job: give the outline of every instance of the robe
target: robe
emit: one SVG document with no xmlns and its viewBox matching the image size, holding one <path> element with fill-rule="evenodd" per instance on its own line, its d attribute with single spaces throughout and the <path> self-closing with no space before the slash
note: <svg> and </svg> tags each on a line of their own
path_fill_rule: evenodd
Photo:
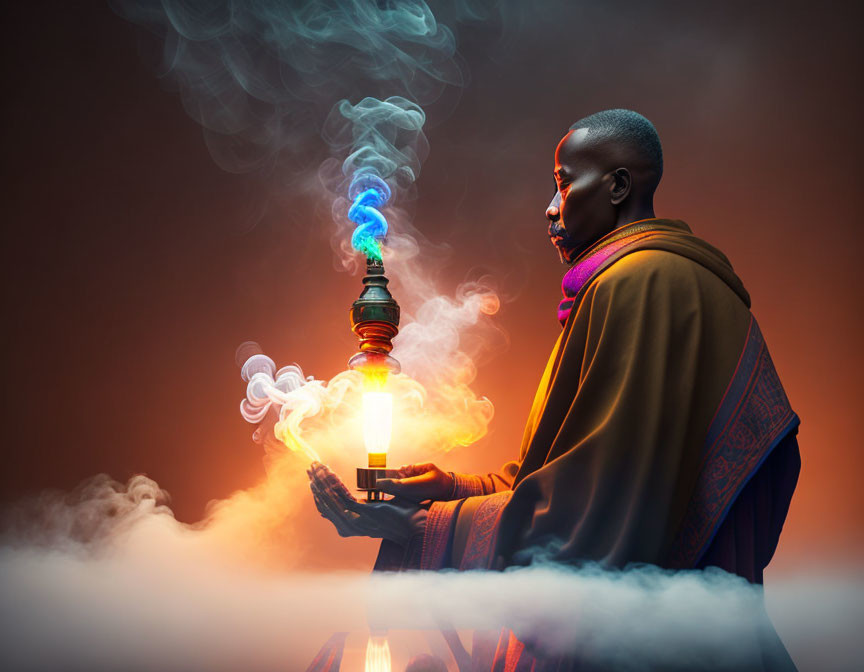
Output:
<svg viewBox="0 0 864 672">
<path fill-rule="evenodd" d="M 518 458 L 493 475 L 457 475 L 453 500 L 430 504 L 426 529 L 403 548 L 383 541 L 375 569 L 494 569 L 546 560 L 568 564 L 590 562 L 620 568 L 632 563 L 648 563 L 668 568 L 699 568 L 713 564 L 758 584 L 776 546 L 798 476 L 797 415 L 792 411 L 750 307 L 750 298 L 724 254 L 692 234 L 688 226 L 679 220 L 650 219 L 618 228 L 583 252 L 565 277 L 559 315 L 564 325 L 540 381 L 526 424 Z M 499 642 L 505 654 L 519 643 Z"/>
</svg>

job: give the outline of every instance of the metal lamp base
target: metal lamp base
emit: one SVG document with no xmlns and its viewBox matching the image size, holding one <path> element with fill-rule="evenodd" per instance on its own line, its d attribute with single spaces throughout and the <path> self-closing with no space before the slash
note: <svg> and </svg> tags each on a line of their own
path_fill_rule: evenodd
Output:
<svg viewBox="0 0 864 672">
<path fill-rule="evenodd" d="M 357 489 L 366 493 L 366 497 L 367 501 L 383 501 L 383 493 L 376 488 L 377 479 L 382 478 L 394 478 L 398 477 L 398 471 L 393 469 L 371 468 L 361 468 L 357 467 Z"/>
</svg>

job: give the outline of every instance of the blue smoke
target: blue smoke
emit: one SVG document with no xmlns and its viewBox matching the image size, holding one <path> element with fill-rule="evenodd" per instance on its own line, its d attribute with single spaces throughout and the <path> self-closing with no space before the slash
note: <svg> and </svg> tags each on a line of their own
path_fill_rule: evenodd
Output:
<svg viewBox="0 0 864 672">
<path fill-rule="evenodd" d="M 372 259 L 381 260 L 380 239 L 386 235 L 388 224 L 380 210 L 389 200 L 394 190 L 405 190 L 415 181 L 428 148 L 422 129 L 427 117 L 419 106 L 403 97 L 393 96 L 384 100 L 368 97 L 353 106 L 345 99 L 335 106 L 325 126 L 324 136 L 335 152 L 348 153 L 341 165 L 341 174 L 349 180 L 348 195 L 353 202 L 348 212 L 348 218 L 358 225 L 352 236 L 352 247 Z"/>
<path fill-rule="evenodd" d="M 391 191 L 386 182 L 376 175 L 372 174 L 360 174 L 353 177 L 348 196 L 353 197 L 353 203 L 348 213 L 349 219 L 357 225 L 351 239 L 352 247 L 356 250 L 363 253 L 370 259 L 381 261 L 382 257 L 379 239 L 383 239 L 386 235 L 388 228 L 386 219 L 379 210 L 386 204 L 391 195 Z"/>
</svg>

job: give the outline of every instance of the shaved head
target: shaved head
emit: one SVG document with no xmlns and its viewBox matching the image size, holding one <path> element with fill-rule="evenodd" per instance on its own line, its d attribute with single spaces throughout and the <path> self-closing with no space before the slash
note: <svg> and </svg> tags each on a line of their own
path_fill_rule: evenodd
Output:
<svg viewBox="0 0 864 672">
<path fill-rule="evenodd" d="M 582 118 L 570 127 L 574 137 L 584 143 L 595 143 L 616 147 L 615 158 L 631 161 L 648 173 L 656 177 L 653 187 L 657 187 L 663 172 L 663 158 L 662 147 L 659 136 L 652 122 L 637 112 L 625 109 L 611 109 L 598 112 Z"/>
<path fill-rule="evenodd" d="M 556 193 L 546 210 L 549 237 L 564 262 L 574 261 L 582 251 L 614 229 L 632 222 L 655 217 L 653 206 L 653 197 L 663 173 L 662 147 L 656 129 L 650 121 L 636 112 L 624 109 L 610 109 L 587 116 L 573 124 L 556 149 L 553 175 L 555 179 Z"/>
</svg>

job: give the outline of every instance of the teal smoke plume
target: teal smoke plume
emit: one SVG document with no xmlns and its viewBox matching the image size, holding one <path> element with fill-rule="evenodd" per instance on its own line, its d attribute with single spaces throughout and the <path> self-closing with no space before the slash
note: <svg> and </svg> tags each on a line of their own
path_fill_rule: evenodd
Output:
<svg viewBox="0 0 864 672">
<path fill-rule="evenodd" d="M 342 162 L 338 184 L 329 179 L 327 186 L 338 198 L 351 193 L 355 230 L 354 247 L 372 257 L 380 256 L 379 241 L 388 227 L 380 208 L 414 182 L 427 146 L 421 130 L 426 117 L 421 107 L 436 102 L 448 86 L 464 86 L 467 76 L 456 54 L 456 39 L 449 25 L 483 19 L 494 4 L 491 0 L 452 0 L 436 6 L 437 18 L 424 0 L 224 0 L 217 2 L 182 0 L 110 0 L 115 13 L 145 28 L 152 39 L 142 42 L 154 56 L 156 70 L 167 86 L 179 92 L 186 113 L 201 125 L 208 149 L 218 165 L 231 173 L 263 172 L 284 186 L 320 162 L 320 132 Z M 360 194 L 358 184 L 373 185 L 373 192 Z"/>
<path fill-rule="evenodd" d="M 391 192 L 387 184 L 376 175 L 361 175 L 353 177 L 349 196 L 354 195 L 352 205 L 348 213 L 349 219 L 357 225 L 351 240 L 354 249 L 365 254 L 368 259 L 382 261 L 382 256 L 379 240 L 386 236 L 388 228 L 386 219 L 379 209 L 389 200 Z"/>
<path fill-rule="evenodd" d="M 325 125 L 325 137 L 333 149 L 348 153 L 341 166 L 341 173 L 350 180 L 348 195 L 352 203 L 347 215 L 357 226 L 352 235 L 352 247 L 370 259 L 381 260 L 380 240 L 387 234 L 388 223 L 381 209 L 390 199 L 393 192 L 406 188 L 415 180 L 428 147 L 422 130 L 426 117 L 420 106 L 402 97 L 390 97 L 383 101 L 368 96 L 353 106 L 345 99 L 336 105 Z"/>
</svg>

